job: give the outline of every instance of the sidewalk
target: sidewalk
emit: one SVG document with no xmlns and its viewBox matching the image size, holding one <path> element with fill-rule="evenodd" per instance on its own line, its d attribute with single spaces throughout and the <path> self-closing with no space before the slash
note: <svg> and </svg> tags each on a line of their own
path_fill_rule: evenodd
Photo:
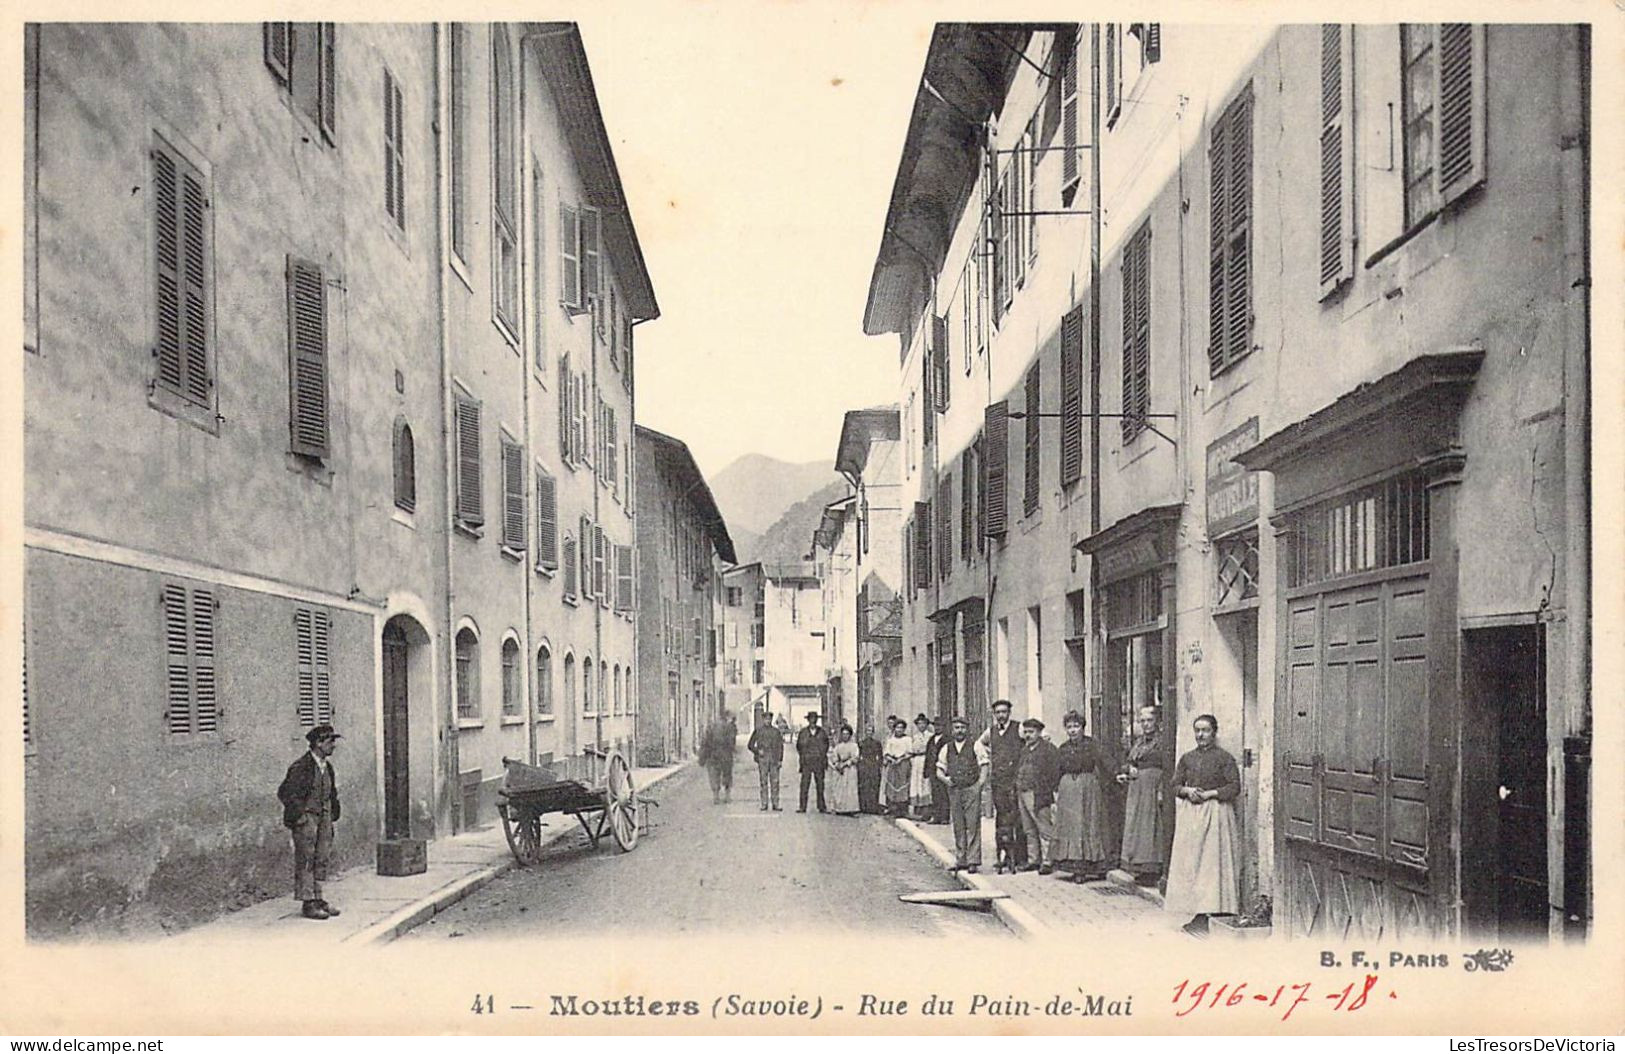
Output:
<svg viewBox="0 0 1625 1054">
<path fill-rule="evenodd" d="M 993 818 L 983 818 L 982 838 L 983 864 L 977 875 L 954 873 L 962 888 L 1007 892 L 1008 898 L 991 901 L 994 910 L 1011 930 L 1022 936 L 1045 937 L 1084 932 L 1124 937 L 1155 937 L 1182 936 L 1178 927 L 1187 920 L 1164 913 L 1151 891 L 1135 891 L 1132 886 L 1109 880 L 1077 884 L 1032 872 L 1002 875 L 993 873 L 995 836 Z M 910 820 L 896 820 L 896 825 L 920 842 L 945 869 L 954 864 L 952 826 L 930 825 Z"/>
<path fill-rule="evenodd" d="M 170 938 L 172 942 L 212 943 L 251 941 L 258 945 L 274 942 L 297 946 L 365 945 L 390 941 L 479 889 L 517 864 L 506 842 L 500 818 L 488 826 L 428 844 L 428 871 L 419 875 L 399 877 L 379 876 L 372 865 L 354 867 L 324 882 L 324 894 L 343 913 L 338 917 L 319 922 L 302 918 L 300 903 L 288 895 L 256 904 Z M 543 844 L 548 845 L 581 833 L 575 818 L 563 814 L 544 817 Z M 685 768 L 686 764 L 632 770 L 640 795 Z"/>
</svg>

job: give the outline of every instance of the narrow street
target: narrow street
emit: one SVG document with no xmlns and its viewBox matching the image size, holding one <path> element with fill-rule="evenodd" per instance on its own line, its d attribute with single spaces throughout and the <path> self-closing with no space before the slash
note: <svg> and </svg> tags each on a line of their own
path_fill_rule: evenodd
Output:
<svg viewBox="0 0 1625 1054">
<path fill-rule="evenodd" d="M 796 813 L 797 773 L 792 759 L 784 768 L 780 813 L 759 811 L 755 765 L 741 751 L 732 802 L 714 805 L 704 771 L 696 766 L 662 783 L 652 795 L 660 804 L 651 810 L 651 828 L 631 854 L 621 854 L 605 840 L 595 852 L 582 834 L 554 845 L 538 867 L 513 870 L 402 938 L 398 943 L 524 935 L 597 936 L 607 932 L 715 935 L 794 927 L 889 936 L 997 936 L 1006 932 L 993 914 L 959 908 L 903 904 L 896 898 L 907 892 L 956 889 L 956 885 L 910 837 L 882 818 Z M 569 817 L 548 817 L 549 824 L 574 823 Z"/>
</svg>

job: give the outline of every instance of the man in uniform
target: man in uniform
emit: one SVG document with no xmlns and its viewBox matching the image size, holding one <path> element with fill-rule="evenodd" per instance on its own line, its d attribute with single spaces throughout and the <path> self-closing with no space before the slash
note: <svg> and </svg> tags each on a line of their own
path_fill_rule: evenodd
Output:
<svg viewBox="0 0 1625 1054">
<path fill-rule="evenodd" d="M 314 726 L 306 735 L 310 749 L 290 766 L 276 794 L 283 807 L 283 823 L 290 829 L 294 851 L 295 897 L 302 901 L 304 918 L 323 920 L 342 914 L 323 899 L 321 886 L 329 867 L 334 823 L 341 815 L 334 771 L 329 759 L 340 736 L 329 723 Z"/>
</svg>

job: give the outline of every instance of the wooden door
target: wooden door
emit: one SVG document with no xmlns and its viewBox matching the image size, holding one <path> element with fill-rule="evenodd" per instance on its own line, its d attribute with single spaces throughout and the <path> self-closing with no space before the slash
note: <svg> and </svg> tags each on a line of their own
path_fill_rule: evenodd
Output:
<svg viewBox="0 0 1625 1054">
<path fill-rule="evenodd" d="M 383 674 L 383 705 L 384 830 L 386 838 L 410 838 L 409 705 L 408 678 L 409 643 L 405 633 L 395 622 L 385 625 L 382 640 Z"/>
</svg>

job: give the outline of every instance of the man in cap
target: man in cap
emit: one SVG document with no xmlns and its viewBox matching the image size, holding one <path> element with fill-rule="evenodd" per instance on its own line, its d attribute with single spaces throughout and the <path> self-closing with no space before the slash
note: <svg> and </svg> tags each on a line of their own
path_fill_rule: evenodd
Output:
<svg viewBox="0 0 1625 1054">
<path fill-rule="evenodd" d="M 807 725 L 797 734 L 796 745 L 800 778 L 800 792 L 798 812 L 807 812 L 809 784 L 816 781 L 816 798 L 819 813 L 827 812 L 825 797 L 825 776 L 830 746 L 827 732 L 819 726 L 819 713 L 810 711 L 806 716 Z"/>
<path fill-rule="evenodd" d="M 1027 849 L 1020 823 L 1016 780 L 1017 770 L 1022 753 L 1021 732 L 1011 720 L 1012 705 L 1009 700 L 999 699 L 992 704 L 993 722 L 978 740 L 990 759 L 990 786 L 995 819 L 996 845 L 999 871 L 1023 869 L 1027 862 Z"/>
<path fill-rule="evenodd" d="M 283 807 L 283 823 L 290 829 L 294 851 L 295 897 L 302 901 L 304 918 L 325 919 L 342 914 L 323 899 L 321 886 L 330 861 L 334 822 L 340 818 L 340 804 L 333 767 L 329 760 L 340 736 L 330 724 L 319 724 L 306 734 L 310 749 L 290 766 L 276 794 Z"/>
<path fill-rule="evenodd" d="M 1059 756 L 1057 748 L 1041 735 L 1045 724 L 1035 716 L 1022 721 L 1021 732 L 1024 745 L 1018 765 L 1016 782 L 1021 818 L 1029 853 L 1029 862 L 1023 870 L 1037 870 L 1040 874 L 1047 875 L 1053 873 L 1052 846 L 1054 831 L 1053 818 L 1055 794 L 1060 779 Z"/>
<path fill-rule="evenodd" d="M 784 741 L 771 719 L 764 713 L 746 745 L 758 764 L 760 807 L 761 811 L 779 811 L 780 774 L 785 746 Z"/>
<path fill-rule="evenodd" d="M 969 741 L 967 719 L 955 716 L 951 723 L 951 737 L 944 742 L 937 755 L 933 775 L 939 784 L 945 785 L 955 844 L 955 864 L 952 870 L 976 874 L 981 863 L 981 792 L 989 766 L 987 753 L 980 743 Z"/>
</svg>

